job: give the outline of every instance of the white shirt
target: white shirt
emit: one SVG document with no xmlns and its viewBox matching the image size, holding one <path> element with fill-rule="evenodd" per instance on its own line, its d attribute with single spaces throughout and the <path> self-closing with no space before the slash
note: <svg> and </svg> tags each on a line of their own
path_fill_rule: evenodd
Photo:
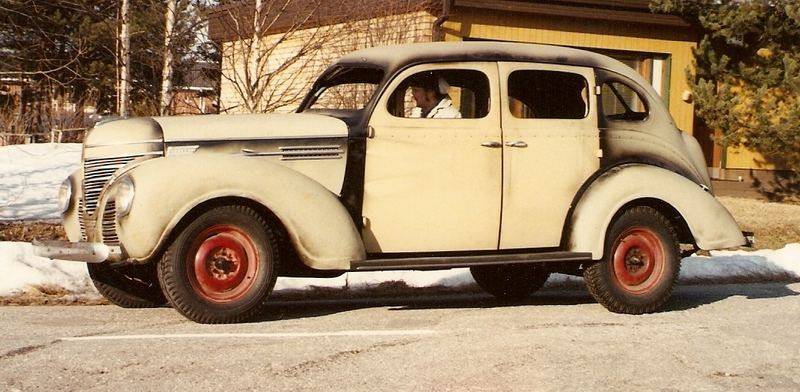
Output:
<svg viewBox="0 0 800 392">
<path fill-rule="evenodd" d="M 427 114 L 426 118 L 438 118 L 453 119 L 462 118 L 461 114 L 453 105 L 452 100 L 445 97 L 440 100 L 434 108 Z M 410 117 L 413 118 L 422 118 L 422 108 L 416 107 L 411 110 Z"/>
</svg>

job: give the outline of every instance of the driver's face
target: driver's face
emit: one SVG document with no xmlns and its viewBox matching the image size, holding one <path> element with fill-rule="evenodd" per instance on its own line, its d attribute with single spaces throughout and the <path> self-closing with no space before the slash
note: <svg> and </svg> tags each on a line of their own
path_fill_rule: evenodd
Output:
<svg viewBox="0 0 800 392">
<path fill-rule="evenodd" d="M 433 92 L 420 87 L 411 87 L 412 96 L 416 103 L 418 107 L 425 108 L 430 107 L 434 102 L 435 96 Z"/>
</svg>

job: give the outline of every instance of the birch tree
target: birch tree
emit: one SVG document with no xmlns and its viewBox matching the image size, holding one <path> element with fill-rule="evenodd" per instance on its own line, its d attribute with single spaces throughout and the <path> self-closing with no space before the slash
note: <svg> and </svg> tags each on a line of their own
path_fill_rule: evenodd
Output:
<svg viewBox="0 0 800 392">
<path fill-rule="evenodd" d="M 161 115 L 167 115 L 172 99 L 173 56 L 172 45 L 172 38 L 175 24 L 177 8 L 176 0 L 166 0 L 164 44 L 164 48 L 162 76 L 160 100 L 160 106 L 159 111 Z"/>
<path fill-rule="evenodd" d="M 129 0 L 122 0 L 120 8 L 119 52 L 118 61 L 119 61 L 118 92 L 118 104 L 117 109 L 120 116 L 125 117 L 129 116 L 130 92 L 130 43 L 129 26 L 130 22 L 129 17 Z"/>
<path fill-rule="evenodd" d="M 319 26 L 314 23 L 321 2 L 317 0 L 299 2 L 295 0 L 256 0 L 246 6 L 230 8 L 223 11 L 223 15 L 216 15 L 233 37 L 231 41 L 220 45 L 219 49 L 222 59 L 222 78 L 232 88 L 239 99 L 240 105 L 235 111 L 258 113 L 284 109 L 298 102 L 305 92 L 305 87 L 298 82 L 302 73 L 296 71 L 318 66 L 319 60 L 315 54 L 335 37 L 333 28 L 327 26 Z"/>
</svg>

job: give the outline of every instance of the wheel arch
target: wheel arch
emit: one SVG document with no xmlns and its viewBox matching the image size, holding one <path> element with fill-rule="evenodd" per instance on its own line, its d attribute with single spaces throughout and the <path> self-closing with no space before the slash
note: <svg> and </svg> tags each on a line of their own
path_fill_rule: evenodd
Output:
<svg viewBox="0 0 800 392">
<path fill-rule="evenodd" d="M 720 249 L 743 245 L 745 241 L 738 226 L 731 215 L 712 195 L 690 180 L 679 174 L 662 168 L 644 164 L 626 164 L 612 168 L 593 179 L 576 201 L 566 224 L 562 245 L 566 251 L 591 252 L 595 260 L 602 258 L 605 244 L 606 231 L 613 220 L 630 207 L 642 205 L 653 207 L 670 220 L 681 242 L 694 244 L 701 249 Z"/>
<path fill-rule="evenodd" d="M 281 259 L 282 263 L 278 266 L 278 276 L 309 277 L 334 277 L 339 275 L 343 272 L 336 271 L 316 270 L 309 267 L 302 262 L 298 256 L 296 247 L 291 242 L 288 229 L 278 216 L 269 208 L 263 204 L 253 199 L 241 196 L 232 196 L 228 195 L 208 199 L 197 204 L 184 214 L 176 224 L 166 234 L 164 240 L 160 242 L 154 252 L 156 260 L 165 251 L 167 246 L 195 219 L 204 213 L 214 208 L 229 205 L 238 205 L 247 207 L 253 210 L 274 228 L 280 244 L 283 248 L 281 249 L 282 255 Z"/>
<path fill-rule="evenodd" d="M 677 236 L 680 243 L 696 245 L 695 240 L 689 227 L 685 219 L 677 209 L 667 202 L 658 198 L 648 197 L 641 198 L 632 200 L 625 204 L 615 213 L 610 222 L 611 224 L 615 221 L 626 211 L 632 208 L 643 206 L 651 207 L 663 215 L 669 221 Z"/>
</svg>

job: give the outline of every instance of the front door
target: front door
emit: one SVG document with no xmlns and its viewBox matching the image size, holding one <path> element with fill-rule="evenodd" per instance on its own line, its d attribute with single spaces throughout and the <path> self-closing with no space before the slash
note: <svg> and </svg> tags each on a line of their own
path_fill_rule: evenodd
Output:
<svg viewBox="0 0 800 392">
<path fill-rule="evenodd" d="M 502 175 L 502 156 L 499 107 L 489 104 L 499 102 L 499 87 L 497 81 L 497 64 L 492 62 L 478 63 L 469 62 L 420 65 L 406 70 L 392 81 L 378 102 L 369 123 L 371 136 L 367 139 L 363 213 L 365 220 L 363 238 L 368 253 L 426 252 L 484 250 L 497 250 L 500 218 Z M 429 108 L 431 96 L 436 102 L 435 107 Z M 419 94 L 428 94 L 419 102 Z"/>
<path fill-rule="evenodd" d="M 503 157 L 503 176 L 502 220 L 499 249 L 544 248 L 559 246 L 566 216 L 574 197 L 582 185 L 599 167 L 599 139 L 594 91 L 594 71 L 590 68 L 544 64 L 514 63 L 499 63 L 502 123 L 504 148 Z"/>
</svg>

